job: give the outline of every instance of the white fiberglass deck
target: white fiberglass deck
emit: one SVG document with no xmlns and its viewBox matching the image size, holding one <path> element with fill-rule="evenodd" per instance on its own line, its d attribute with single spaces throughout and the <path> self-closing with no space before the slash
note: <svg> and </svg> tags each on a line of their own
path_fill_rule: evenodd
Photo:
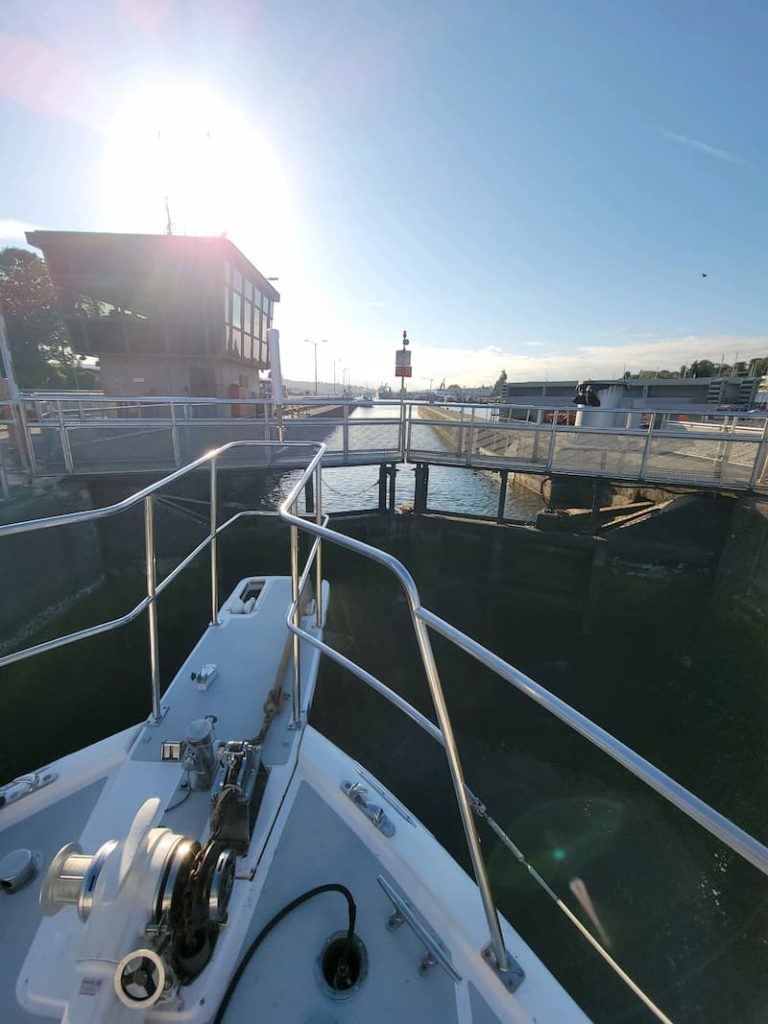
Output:
<svg viewBox="0 0 768 1024">
<path fill-rule="evenodd" d="M 286 652 L 290 581 L 282 578 L 243 580 L 179 671 L 163 700 L 163 721 L 131 730 L 56 762 L 57 781 L 5 807 L 0 818 L 0 856 L 18 846 L 33 849 L 43 869 L 29 886 L 12 895 L 0 894 L 0 1020 L 5 1024 L 26 1024 L 38 1018 L 61 1019 L 67 992 L 81 993 L 67 1020 L 205 1022 L 213 1020 L 224 990 L 248 943 L 274 913 L 308 888 L 337 881 L 350 889 L 358 906 L 356 932 L 368 950 L 368 972 L 358 991 L 347 1000 L 334 1000 L 319 982 L 318 958 L 328 937 L 346 927 L 346 905 L 337 893 L 324 894 L 294 911 L 267 937 L 243 975 L 223 1018 L 230 1024 L 245 1024 L 255 1019 L 290 1022 L 475 1022 L 483 1024 L 506 1021 L 582 1024 L 586 1018 L 510 926 L 502 921 L 506 947 L 526 974 L 522 985 L 513 995 L 479 953 L 487 941 L 486 922 L 476 886 L 432 835 L 366 772 L 309 726 L 290 729 L 290 666 Z M 135 813 L 147 797 L 159 797 L 163 808 L 158 824 L 189 836 L 203 836 L 210 807 L 209 792 L 192 792 L 179 802 L 180 765 L 161 761 L 160 742 L 182 735 L 186 724 L 206 713 L 214 714 L 220 738 L 250 736 L 262 727 L 264 702 L 277 680 L 283 680 L 284 699 L 263 746 L 269 778 L 249 850 L 238 861 L 227 923 L 208 968 L 172 1002 L 144 1012 L 121 1006 L 104 985 L 100 1012 L 89 1015 L 94 953 L 82 960 L 83 925 L 74 906 L 66 906 L 53 917 L 41 918 L 38 901 L 42 878 L 57 849 L 74 839 L 89 853 L 108 839 L 126 837 Z M 389 893 L 395 892 L 444 955 L 451 971 L 438 964 L 419 972 L 426 945 L 408 920 L 391 932 L 386 925 L 394 909 Z M 394 825 L 394 834 L 385 836 L 347 795 L 343 783 L 362 783 Z M 307 646 L 302 661 L 306 715 L 316 678 L 318 653 Z M 199 690 L 189 676 L 206 663 L 216 663 L 219 672 L 208 690 Z M 259 586 L 257 603 L 249 614 L 229 613 L 234 598 Z M 122 949 L 102 956 L 106 979 Z M 308 618 L 303 629 L 316 628 Z"/>
<path fill-rule="evenodd" d="M 258 904 L 249 933 L 249 941 L 275 912 L 305 889 L 334 880 L 350 887 L 357 904 L 357 933 L 365 945 L 369 956 L 368 975 L 357 993 L 347 1000 L 331 1000 L 319 987 L 317 958 L 328 936 L 346 927 L 345 901 L 336 893 L 324 894 L 299 908 L 281 922 L 260 947 L 243 976 L 224 1018 L 225 1024 L 246 1024 L 263 1012 L 263 1019 L 289 1024 L 304 1022 L 401 1022 L 405 1024 L 524 1022 L 546 1024 L 586 1024 L 587 1019 L 508 923 L 503 926 L 508 949 L 525 972 L 525 981 L 512 996 L 477 954 L 487 941 L 485 921 L 475 884 L 420 823 L 362 769 L 310 726 L 305 732 L 296 774 L 253 883 Z M 438 964 L 422 975 L 418 969 L 426 948 L 406 921 L 392 932 L 386 927 L 394 908 L 379 879 L 401 894 L 442 945 L 460 981 L 454 979 Z M 345 781 L 362 781 L 395 823 L 395 836 L 385 837 L 360 812 L 341 789 Z"/>
</svg>

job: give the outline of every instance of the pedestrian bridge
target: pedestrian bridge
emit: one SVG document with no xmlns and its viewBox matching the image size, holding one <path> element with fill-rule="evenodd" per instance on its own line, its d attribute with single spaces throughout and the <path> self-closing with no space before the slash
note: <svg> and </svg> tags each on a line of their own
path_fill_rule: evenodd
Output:
<svg viewBox="0 0 768 1024">
<path fill-rule="evenodd" d="M 549 408 L 502 405 L 429 405 L 417 402 L 379 401 L 360 409 L 360 401 L 299 400 L 280 406 L 261 400 L 229 401 L 183 397 L 119 398 L 78 394 L 28 394 L 0 427 L 0 455 L 4 478 L 22 473 L 31 478 L 137 472 L 164 473 L 232 440 L 324 441 L 328 447 L 325 466 L 383 465 L 403 462 L 457 466 L 508 473 L 602 477 L 618 482 L 675 485 L 722 490 L 767 491 L 768 421 L 765 414 L 679 410 L 609 410 L 605 425 L 577 426 L 573 421 L 574 405 Z M 290 466 L 289 451 L 276 465 L 274 452 L 248 448 L 231 455 L 231 465 Z"/>
</svg>

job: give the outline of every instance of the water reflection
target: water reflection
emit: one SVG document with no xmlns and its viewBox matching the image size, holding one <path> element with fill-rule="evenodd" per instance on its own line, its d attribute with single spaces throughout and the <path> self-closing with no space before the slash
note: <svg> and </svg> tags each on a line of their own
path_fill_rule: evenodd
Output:
<svg viewBox="0 0 768 1024">
<path fill-rule="evenodd" d="M 429 467 L 428 509 L 495 517 L 498 509 L 500 484 L 498 473 L 435 465 Z M 374 509 L 378 507 L 378 466 L 329 468 L 323 470 L 324 509 L 329 512 Z M 354 449 L 356 440 L 367 447 L 397 447 L 400 410 L 396 405 L 355 409 L 350 416 L 350 447 Z M 507 490 L 504 515 L 509 520 L 532 521 L 544 504 L 538 494 L 510 480 Z M 396 505 L 413 504 L 415 487 L 415 466 L 406 464 L 397 466 L 396 487 Z M 342 426 L 332 429 L 324 440 L 331 452 L 341 450 L 343 446 Z M 448 447 L 435 431 L 431 430 L 433 437 L 432 448 L 436 451 L 447 451 Z M 281 482 L 282 492 L 286 493 L 299 474 L 293 473 L 284 476 Z"/>
</svg>

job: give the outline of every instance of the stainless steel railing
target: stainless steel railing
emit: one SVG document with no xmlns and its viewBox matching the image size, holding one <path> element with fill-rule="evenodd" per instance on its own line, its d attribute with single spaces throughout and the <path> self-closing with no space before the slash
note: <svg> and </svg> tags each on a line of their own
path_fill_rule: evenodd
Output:
<svg viewBox="0 0 768 1024">
<path fill-rule="evenodd" d="M 405 594 L 438 721 L 434 723 L 376 677 L 301 626 L 296 616 L 307 576 L 294 576 L 293 601 L 287 616 L 287 627 L 293 635 L 296 655 L 302 639 L 377 692 L 443 746 L 490 935 L 490 945 L 497 968 L 504 972 L 510 965 L 500 928 L 498 914 L 481 851 L 472 812 L 488 822 L 489 826 L 617 975 L 663 1024 L 671 1024 L 669 1018 L 578 919 L 528 861 L 466 784 L 455 738 L 429 636 L 429 629 L 439 634 L 502 678 L 613 759 L 761 872 L 768 875 L 768 848 L 763 844 L 591 720 L 446 621 L 422 606 L 415 582 L 405 566 L 393 556 L 363 542 L 338 533 L 321 524 L 297 518 L 294 511 L 299 494 L 314 470 L 310 465 L 298 479 L 280 507 L 280 516 L 291 525 L 292 535 L 304 531 L 314 536 L 316 545 L 322 539 L 352 551 L 387 568 L 397 578 Z M 294 688 L 300 686 L 296 662 Z M 322 486 L 318 479 L 318 496 Z"/>
<path fill-rule="evenodd" d="M 159 642 L 157 622 L 157 598 L 176 576 L 209 545 L 211 550 L 211 625 L 218 624 L 218 535 L 244 515 L 260 513 L 238 513 L 220 526 L 217 521 L 217 468 L 220 458 L 229 451 L 245 446 L 269 446 L 270 442 L 241 440 L 210 452 L 160 481 L 111 506 L 0 527 L 0 538 L 45 529 L 108 518 L 144 503 L 146 597 L 123 616 L 11 654 L 0 659 L 0 667 L 123 626 L 147 609 L 150 647 L 152 722 L 157 724 L 163 716 L 159 660 Z M 315 569 L 316 623 L 322 623 L 322 538 L 338 540 L 341 536 L 328 529 L 322 511 L 322 460 L 326 446 L 315 444 L 315 453 L 280 507 L 279 513 L 290 525 L 292 601 L 288 616 L 293 648 L 292 723 L 298 727 L 302 719 L 301 676 L 301 600 L 311 569 Z M 210 528 L 208 536 L 158 584 L 156 576 L 154 513 L 154 497 L 163 487 L 206 465 L 210 465 Z M 454 734 L 426 627 L 413 615 L 413 623 L 438 718 L 475 876 L 481 895 L 488 924 L 495 963 L 500 970 L 507 971 L 509 963 L 468 797 Z M 315 478 L 316 486 L 314 521 L 309 524 L 316 533 L 303 573 L 299 571 L 299 532 L 308 523 L 296 513 L 299 497 L 309 480 Z M 420 605 L 415 583 L 404 567 L 391 556 L 370 547 L 376 558 L 397 574 L 405 588 L 413 614 Z M 272 443 L 271 448 L 285 448 L 291 445 Z M 299 442 L 293 446 L 308 447 Z"/>
<path fill-rule="evenodd" d="M 280 508 L 280 514 L 297 531 L 302 530 L 359 554 L 388 568 L 399 581 L 406 595 L 430 686 L 437 674 L 428 639 L 427 628 L 442 635 L 548 711 L 628 770 L 762 872 L 768 875 L 768 848 L 571 706 L 452 625 L 422 606 L 415 583 L 405 566 L 393 556 L 361 541 L 295 516 L 290 510 L 306 482 L 306 470 L 296 482 Z M 352 663 L 303 630 L 302 637 L 389 698 L 392 692 L 368 673 L 356 669 Z M 412 710 L 407 713 L 423 726 L 423 716 L 413 717 Z M 289 628 L 297 629 L 294 622 Z"/>
<path fill-rule="evenodd" d="M 436 405 L 415 401 L 375 401 L 372 418 L 356 419 L 350 415 L 356 403 L 349 399 L 293 399 L 281 407 L 263 399 L 222 400 L 171 396 L 133 397 L 42 395 L 24 395 L 17 410 L 20 423 L 14 430 L 16 456 L 33 473 L 98 471 L 145 466 L 165 469 L 193 459 L 208 445 L 215 447 L 226 437 L 300 440 L 310 434 L 329 443 L 324 465 L 364 465 L 403 460 L 530 473 L 603 476 L 626 481 L 763 491 L 768 489 L 768 420 L 764 413 L 721 412 L 704 406 L 657 410 L 621 409 L 605 411 L 606 423 L 575 426 L 573 405 Z M 384 411 L 385 417 L 376 419 L 376 406 Z M 320 420 L 311 414 L 324 411 Z"/>
<path fill-rule="evenodd" d="M 218 536 L 243 517 L 279 515 L 290 528 L 292 597 L 286 621 L 293 643 L 292 721 L 295 726 L 302 722 L 301 645 L 302 639 L 386 698 L 444 747 L 470 858 L 483 905 L 495 964 L 500 971 L 509 969 L 509 957 L 504 944 L 497 911 L 480 847 L 472 811 L 488 818 L 482 804 L 467 787 L 453 729 L 430 640 L 430 630 L 442 635 L 589 741 L 762 872 L 768 875 L 768 848 L 582 714 L 449 623 L 422 606 L 417 586 L 406 567 L 393 555 L 330 529 L 322 508 L 322 462 L 326 446 L 301 442 L 236 441 L 210 452 L 158 482 L 111 506 L 0 527 L 0 538 L 61 526 L 103 519 L 144 504 L 146 596 L 124 616 L 0 657 L 0 667 L 125 625 L 147 610 L 150 648 L 152 723 L 162 719 L 156 603 L 159 596 L 205 548 L 211 546 L 211 625 L 218 623 Z M 314 569 L 316 625 L 322 625 L 322 541 L 346 548 L 383 566 L 396 577 L 405 594 L 419 650 L 436 713 L 437 726 L 370 673 L 325 643 L 318 635 L 301 627 L 302 597 Z M 248 445 L 278 450 L 314 448 L 316 452 L 300 474 L 277 512 L 254 510 L 238 512 L 223 523 L 218 523 L 217 468 L 225 453 Z M 158 583 L 157 579 L 154 540 L 154 500 L 157 493 L 171 483 L 207 465 L 210 473 L 210 533 Z M 298 501 L 303 490 L 312 478 L 315 483 L 315 510 L 311 518 L 298 515 Z M 314 539 L 302 571 L 299 567 L 299 533 L 309 533 Z"/>
<path fill-rule="evenodd" d="M 361 553 L 387 567 L 400 581 L 407 598 L 421 658 L 427 678 L 448 762 L 448 766 L 461 818 L 471 863 L 482 901 L 490 936 L 490 943 L 496 967 L 503 972 L 509 971 L 510 962 L 501 931 L 498 914 L 481 850 L 467 791 L 455 736 L 427 629 L 416 615 L 420 600 L 416 584 L 407 569 L 394 557 L 368 545 L 346 538 L 318 522 L 308 522 L 295 515 L 295 508 L 300 494 L 313 474 L 317 474 L 318 488 L 318 503 L 322 501 L 322 477 L 319 471 L 322 457 L 320 450 L 296 481 L 280 507 L 280 515 L 291 527 L 291 546 L 292 602 L 286 622 L 294 637 L 294 717 L 298 708 L 300 715 L 300 662 L 299 639 L 311 635 L 300 629 L 299 612 L 301 593 L 297 555 L 299 530 L 308 529 L 319 540 L 325 539 Z M 317 593 L 321 593 L 321 584 L 318 580 Z"/>
<path fill-rule="evenodd" d="M 0 668 L 22 660 L 127 625 L 147 610 L 150 653 L 152 720 L 156 722 L 162 718 L 157 617 L 157 598 L 206 548 L 210 547 L 211 625 L 218 625 L 218 598 L 219 582 L 218 537 L 240 519 L 259 516 L 278 516 L 276 511 L 247 510 L 239 512 L 222 523 L 218 523 L 218 470 L 221 459 L 234 449 L 253 447 L 282 452 L 316 450 L 313 464 L 322 457 L 324 445 L 302 442 L 270 442 L 247 440 L 232 442 L 209 452 L 177 471 L 110 506 L 0 526 L 0 539 L 34 531 L 107 519 L 141 505 L 144 511 L 144 527 L 146 595 L 124 615 L 0 657 Z M 157 580 L 155 545 L 154 510 L 156 495 L 171 484 L 205 466 L 209 467 L 210 493 L 210 526 L 208 535 L 161 580 Z M 322 525 L 320 518 L 315 521 Z"/>
</svg>

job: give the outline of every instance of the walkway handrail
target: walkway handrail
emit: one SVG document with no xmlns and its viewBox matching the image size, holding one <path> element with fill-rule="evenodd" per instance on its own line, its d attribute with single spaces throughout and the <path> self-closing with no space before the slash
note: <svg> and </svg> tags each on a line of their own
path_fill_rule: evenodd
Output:
<svg viewBox="0 0 768 1024">
<path fill-rule="evenodd" d="M 675 408 L 623 408 L 589 411 L 590 422 L 575 424 L 576 409 L 565 395 L 537 398 L 534 402 L 434 404 L 424 400 L 375 400 L 370 415 L 357 421 L 349 413 L 360 401 L 349 397 L 295 398 L 279 406 L 267 398 L 226 399 L 191 396 L 88 396 L 60 393 L 23 395 L 9 445 L 21 472 L 28 475 L 120 471 L 120 467 L 179 467 L 207 444 L 218 446 L 219 428 L 235 429 L 236 436 L 272 438 L 308 433 L 317 438 L 336 433 L 324 465 L 378 465 L 404 461 L 536 474 L 585 475 L 629 482 L 765 492 L 768 488 L 768 418 L 765 413 L 713 408 L 708 404 Z M 380 434 L 378 442 L 355 428 L 397 426 L 392 410 L 399 411 L 397 441 L 390 429 Z M 436 450 L 428 438 L 434 429 L 440 441 Z M 377 420 L 377 407 L 386 415 Z"/>
<path fill-rule="evenodd" d="M 234 404 L 255 407 L 271 406 L 275 404 L 271 398 L 222 398 L 187 395 L 106 395 L 102 393 L 44 392 L 27 391 L 21 393 L 21 402 L 28 404 L 63 402 L 73 405 L 98 405 L 177 406 L 214 406 L 228 407 Z M 430 402 L 427 398 L 406 398 L 405 404 L 409 406 L 422 406 L 440 411 L 481 410 L 525 410 L 545 412 L 555 410 L 574 412 L 579 410 L 566 395 L 539 396 L 535 402 L 516 401 L 475 402 L 469 401 Z M 765 422 L 766 411 L 723 409 L 705 403 L 655 408 L 650 407 L 622 406 L 602 411 L 624 415 L 705 416 L 715 419 L 739 419 Z M 325 395 L 321 396 L 291 396 L 286 398 L 283 404 L 309 407 L 317 405 L 355 406 L 360 404 L 360 398 Z M 402 404 L 399 398 L 373 399 L 374 406 L 398 407 Z"/>
</svg>

